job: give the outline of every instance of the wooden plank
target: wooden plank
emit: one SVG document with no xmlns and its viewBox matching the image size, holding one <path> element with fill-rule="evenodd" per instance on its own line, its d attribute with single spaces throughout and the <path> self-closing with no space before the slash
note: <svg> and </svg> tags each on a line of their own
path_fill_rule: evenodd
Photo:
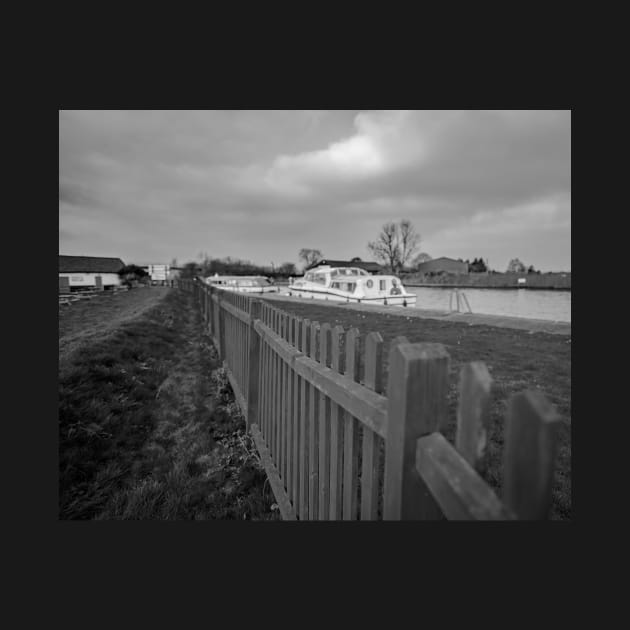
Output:
<svg viewBox="0 0 630 630">
<path fill-rule="evenodd" d="M 252 424 L 260 425 L 260 400 L 259 379 L 261 360 L 261 347 L 260 338 L 253 326 L 253 322 L 260 317 L 261 300 L 251 300 L 249 305 L 250 311 L 250 323 L 248 331 L 249 338 L 248 343 L 248 394 L 247 398 L 248 408 L 248 415 L 247 420 L 248 426 Z"/>
<path fill-rule="evenodd" d="M 342 516 L 343 464 L 343 417 L 338 404 L 331 400 L 331 440 L 330 473 L 330 497 L 329 520 L 340 520 Z M 338 374 L 343 368 L 341 349 L 345 333 L 343 327 L 338 325 L 334 327 L 331 337 L 331 369 Z"/>
<path fill-rule="evenodd" d="M 449 356 L 442 344 L 430 343 L 393 345 L 390 351 L 389 362 L 388 395 L 389 406 L 388 431 L 386 442 L 384 505 L 384 520 L 412 520 L 439 519 L 442 513 L 416 469 L 416 444 L 418 439 L 437 430 L 447 410 Z"/>
<path fill-rule="evenodd" d="M 294 427 L 293 440 L 293 466 L 292 475 L 293 479 L 292 483 L 293 491 L 292 495 L 293 503 L 297 511 L 299 504 L 299 467 L 301 458 L 300 447 L 300 412 L 301 404 L 300 377 L 296 371 L 292 369 L 293 377 L 293 389 L 294 393 L 293 402 L 293 423 Z M 294 331 L 293 346 L 297 349 L 301 348 L 302 330 L 302 318 L 296 318 L 294 322 Z"/>
<path fill-rule="evenodd" d="M 318 517 L 319 490 L 318 475 L 319 471 L 318 450 L 319 435 L 318 430 L 319 420 L 318 416 L 319 402 L 319 398 L 313 386 L 309 385 L 310 390 L 309 399 L 309 508 L 309 518 L 315 521 Z M 309 356 L 313 361 L 317 361 L 318 347 L 318 341 L 320 330 L 319 322 L 312 322 L 310 332 L 311 338 L 309 352 Z"/>
<path fill-rule="evenodd" d="M 266 376 L 266 414 L 265 441 L 268 447 L 271 443 L 271 409 L 272 397 L 271 374 L 271 365 L 272 349 L 267 338 L 263 336 L 261 338 L 265 340 L 266 352 L 266 364 L 265 368 Z M 267 304 L 265 304 L 265 311 L 266 309 L 265 317 L 269 320 L 269 308 Z"/>
<path fill-rule="evenodd" d="M 344 411 L 344 449 L 343 472 L 343 520 L 357 520 L 358 490 L 358 466 L 359 428 L 357 420 L 349 411 Z M 346 375 L 357 382 L 359 378 L 360 342 L 360 334 L 357 328 L 351 328 L 346 335 Z"/>
<path fill-rule="evenodd" d="M 380 446 L 378 436 L 372 431 L 365 427 L 363 432 L 362 451 L 361 496 L 361 520 L 377 520 L 378 516 L 379 480 L 380 472 Z M 382 336 L 376 332 L 371 332 L 366 336 L 365 351 L 365 373 L 364 380 L 367 387 L 378 393 L 382 393 L 382 375 L 383 341 Z"/>
<path fill-rule="evenodd" d="M 293 497 L 293 470 L 294 466 L 293 451 L 293 437 L 294 431 L 293 410 L 294 406 L 293 375 L 292 369 L 287 365 L 287 453 L 287 461 L 286 484 L 287 490 L 289 497 Z M 289 314 L 286 339 L 289 344 L 293 346 L 295 317 Z"/>
<path fill-rule="evenodd" d="M 386 398 L 364 387 L 346 375 L 340 375 L 330 368 L 326 368 L 308 358 L 277 337 L 271 330 L 262 324 L 257 323 L 255 327 L 265 338 L 270 345 L 282 356 L 284 360 L 290 362 L 298 374 L 346 410 L 379 435 L 385 438 L 387 431 L 387 412 L 388 402 Z"/>
<path fill-rule="evenodd" d="M 245 399 L 242 393 L 239 385 L 237 381 L 226 362 L 223 362 L 223 367 L 225 368 L 227 377 L 230 384 L 232 388 L 234 393 L 235 399 L 244 416 L 247 417 L 247 404 Z"/>
<path fill-rule="evenodd" d="M 260 457 L 262 463 L 264 467 L 277 504 L 283 520 L 296 520 L 296 516 L 295 511 L 285 491 L 277 471 L 264 440 L 256 424 L 253 424 L 250 430 Z"/>
<path fill-rule="evenodd" d="M 319 435 L 318 444 L 319 456 L 318 475 L 319 497 L 318 501 L 319 511 L 319 520 L 328 520 L 329 514 L 330 455 L 330 400 L 324 394 L 320 392 L 319 405 Z M 326 323 L 321 326 L 320 335 L 320 352 L 319 361 L 322 366 L 327 367 L 329 363 L 329 349 L 331 337 L 331 326 Z"/>
<path fill-rule="evenodd" d="M 271 451 L 274 462 L 277 468 L 280 469 L 280 451 L 279 447 L 280 439 L 280 423 L 279 419 L 280 415 L 280 384 L 279 371 L 281 359 L 276 352 L 274 353 L 272 371 L 274 384 L 272 421 L 273 423 L 273 445 Z M 274 308 L 274 327 L 277 333 L 279 326 L 279 312 Z"/>
<path fill-rule="evenodd" d="M 287 480 L 287 401 L 287 365 L 285 361 L 280 361 L 280 402 L 281 400 L 280 413 L 281 441 L 280 447 L 281 459 L 281 474 L 286 488 Z M 286 313 L 281 313 L 281 336 L 286 342 L 288 322 L 288 317 Z"/>
<path fill-rule="evenodd" d="M 308 414 L 310 389 L 307 385 L 306 379 L 302 378 L 300 383 L 301 389 L 300 434 L 300 469 L 299 479 L 300 505 L 299 514 L 301 520 L 309 520 L 309 513 L 308 509 L 309 505 L 308 471 L 309 425 Z M 304 319 L 302 323 L 302 343 L 299 351 L 309 354 L 310 343 L 310 319 Z"/>
<path fill-rule="evenodd" d="M 436 432 L 418 439 L 416 453 L 416 470 L 428 487 L 447 520 L 512 520 L 515 516 L 504 507 L 496 495 L 456 449 L 452 447 L 441 433 Z"/>
<path fill-rule="evenodd" d="M 505 441 L 506 447 L 504 457 L 504 486 L 503 495 L 506 506 L 521 520 L 541 520 L 547 518 L 551 501 L 557 445 L 557 433 L 561 421 L 555 407 L 541 391 L 526 391 L 512 396 L 508 402 L 507 421 Z"/>
</svg>

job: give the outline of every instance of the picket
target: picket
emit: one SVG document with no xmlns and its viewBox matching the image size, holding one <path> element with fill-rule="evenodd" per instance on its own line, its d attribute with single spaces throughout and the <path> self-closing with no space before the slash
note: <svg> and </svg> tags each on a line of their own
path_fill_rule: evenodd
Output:
<svg viewBox="0 0 630 630">
<path fill-rule="evenodd" d="M 343 474 L 343 520 L 356 520 L 357 516 L 358 469 L 359 425 L 357 419 L 347 411 L 344 411 L 344 451 Z M 357 328 L 351 328 L 346 335 L 346 362 L 345 367 L 346 375 L 358 382 L 359 376 L 360 348 L 359 350 L 360 334 Z"/>
<path fill-rule="evenodd" d="M 314 386 L 310 383 L 309 406 L 309 453 L 308 457 L 309 461 L 309 515 L 312 520 L 316 519 L 318 514 L 319 491 L 318 476 L 318 447 L 319 437 L 318 430 L 319 396 Z M 317 361 L 320 327 L 319 322 L 312 322 L 310 332 L 310 346 L 308 355 L 313 361 Z"/>
<path fill-rule="evenodd" d="M 309 425 L 308 411 L 310 407 L 309 403 L 310 387 L 307 383 L 305 378 L 302 378 L 300 384 L 301 390 L 300 425 L 300 473 L 299 477 L 300 495 L 300 508 L 299 512 L 301 521 L 309 519 L 309 486 L 308 482 L 309 464 Z M 301 345 L 299 349 L 304 355 L 308 356 L 310 347 L 310 329 L 311 323 L 309 319 L 304 319 L 302 323 L 302 334 Z"/>
<path fill-rule="evenodd" d="M 338 404 L 334 400 L 331 404 L 331 431 L 330 480 L 329 491 L 330 497 L 329 518 L 334 521 L 342 518 L 343 460 L 343 432 L 342 427 L 343 415 Z M 343 366 L 341 348 L 345 338 L 345 332 L 342 326 L 337 325 L 333 329 L 331 337 L 331 366 L 335 373 L 340 374 Z"/>
<path fill-rule="evenodd" d="M 361 490 L 361 520 L 377 520 L 378 505 L 380 453 L 380 439 L 374 432 L 367 427 L 363 427 Z M 378 393 L 382 393 L 382 363 L 383 341 L 381 334 L 372 332 L 366 337 L 365 350 L 365 386 Z"/>
<path fill-rule="evenodd" d="M 329 514 L 330 457 L 330 400 L 323 392 L 319 393 L 319 437 L 318 441 L 319 455 L 318 477 L 319 487 L 319 520 L 328 520 Z M 320 333 L 320 352 L 319 361 L 323 367 L 328 367 L 329 361 L 329 351 L 331 336 L 331 326 L 326 323 L 321 326 Z"/>
</svg>

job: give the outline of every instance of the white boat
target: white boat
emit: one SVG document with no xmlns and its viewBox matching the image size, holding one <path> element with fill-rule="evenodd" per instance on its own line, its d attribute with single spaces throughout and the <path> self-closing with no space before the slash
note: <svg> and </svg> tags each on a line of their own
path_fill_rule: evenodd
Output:
<svg viewBox="0 0 630 630">
<path fill-rule="evenodd" d="M 268 277 L 262 276 L 222 276 L 215 274 L 214 276 L 206 277 L 205 280 L 206 284 L 228 290 L 237 292 L 250 293 L 257 293 L 278 292 L 278 287 L 272 284 Z"/>
<path fill-rule="evenodd" d="M 287 294 L 293 296 L 343 302 L 388 305 L 414 306 L 417 299 L 416 295 L 407 291 L 398 277 L 390 275 L 372 275 L 363 269 L 354 267 L 334 267 L 323 265 L 305 273 L 302 278 L 292 279 L 288 287 Z"/>
</svg>

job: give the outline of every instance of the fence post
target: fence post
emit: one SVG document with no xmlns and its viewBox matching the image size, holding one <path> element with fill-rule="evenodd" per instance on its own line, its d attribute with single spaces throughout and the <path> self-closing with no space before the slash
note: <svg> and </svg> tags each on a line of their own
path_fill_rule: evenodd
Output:
<svg viewBox="0 0 630 630">
<path fill-rule="evenodd" d="M 431 494 L 416 470 L 417 439 L 437 430 L 447 413 L 449 355 L 442 344 L 432 343 L 392 344 L 389 359 L 388 394 L 388 430 L 387 428 L 383 519 L 388 520 L 436 520 L 442 518 L 442 514 Z"/>
<path fill-rule="evenodd" d="M 210 286 L 208 286 L 208 305 L 209 309 L 208 314 L 208 330 L 211 337 L 215 336 L 214 335 L 214 311 L 213 292 L 213 288 Z"/>
<path fill-rule="evenodd" d="M 248 429 L 253 424 L 259 424 L 259 383 L 260 361 L 260 338 L 255 328 L 255 321 L 260 320 L 261 300 L 252 299 L 249 304 L 249 313 L 250 317 L 249 330 L 248 382 L 247 401 L 247 416 L 246 420 Z"/>
<path fill-rule="evenodd" d="M 225 328 L 224 315 L 223 310 L 221 306 L 221 292 L 217 290 L 217 299 L 218 321 L 218 327 L 217 336 L 219 357 L 222 361 L 225 357 L 225 333 L 224 326 Z"/>
<path fill-rule="evenodd" d="M 508 402 L 507 422 L 505 440 L 506 447 L 504 453 L 504 503 L 519 519 L 526 520 L 547 519 L 551 501 L 555 462 L 558 443 L 558 431 L 561 421 L 554 405 L 539 390 L 521 392 L 512 396 Z"/>
</svg>

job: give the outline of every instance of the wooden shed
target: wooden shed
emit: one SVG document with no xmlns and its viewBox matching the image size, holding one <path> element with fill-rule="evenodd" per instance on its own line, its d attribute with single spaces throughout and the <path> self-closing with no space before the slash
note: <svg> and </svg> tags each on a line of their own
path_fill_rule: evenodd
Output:
<svg viewBox="0 0 630 630">
<path fill-rule="evenodd" d="M 60 291 L 76 288 L 103 288 L 121 285 L 121 281 L 118 273 L 125 265 L 120 258 L 59 255 L 59 283 Z"/>
</svg>

